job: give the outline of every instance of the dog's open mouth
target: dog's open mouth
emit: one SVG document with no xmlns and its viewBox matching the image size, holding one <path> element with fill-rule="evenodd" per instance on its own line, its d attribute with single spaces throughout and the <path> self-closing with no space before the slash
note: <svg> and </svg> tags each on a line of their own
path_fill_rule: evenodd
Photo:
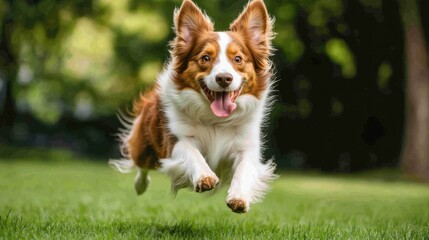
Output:
<svg viewBox="0 0 429 240">
<path fill-rule="evenodd" d="M 216 116 L 221 117 L 227 117 L 235 110 L 237 106 L 235 102 L 236 99 L 239 95 L 241 91 L 242 87 L 241 86 L 238 90 L 232 91 L 211 91 L 204 82 L 203 80 L 200 80 L 200 85 L 209 100 L 211 104 L 210 106 L 212 111 Z"/>
</svg>

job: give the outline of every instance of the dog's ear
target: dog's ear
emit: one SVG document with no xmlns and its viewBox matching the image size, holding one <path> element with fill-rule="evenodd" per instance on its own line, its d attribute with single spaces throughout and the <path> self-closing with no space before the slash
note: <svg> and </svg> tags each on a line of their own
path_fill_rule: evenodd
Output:
<svg viewBox="0 0 429 240">
<path fill-rule="evenodd" d="M 203 32 L 208 31 L 213 31 L 213 24 L 210 20 L 207 15 L 203 14 L 201 10 L 190 0 L 184 0 L 180 9 L 176 10 L 174 15 L 175 27 L 176 36 L 179 41 L 184 41 L 185 43 L 189 43 L 193 41 L 197 36 Z"/>
<path fill-rule="evenodd" d="M 265 51 L 269 56 L 271 49 L 271 41 L 273 37 L 272 26 L 273 20 L 269 16 L 263 0 L 253 0 L 247 5 L 243 11 L 239 16 L 230 26 L 230 31 L 239 32 L 245 36 L 248 41 L 253 45 L 260 50 Z"/>
</svg>

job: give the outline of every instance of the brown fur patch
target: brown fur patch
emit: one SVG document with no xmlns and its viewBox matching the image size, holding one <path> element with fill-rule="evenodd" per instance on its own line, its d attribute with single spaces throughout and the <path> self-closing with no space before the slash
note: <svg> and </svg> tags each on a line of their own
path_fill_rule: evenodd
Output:
<svg viewBox="0 0 429 240">
<path fill-rule="evenodd" d="M 174 81 L 179 90 L 186 88 L 191 88 L 197 91 L 201 90 L 200 89 L 199 80 L 203 78 L 209 74 L 218 56 L 219 50 L 218 39 L 218 35 L 214 32 L 210 32 L 198 37 L 194 42 L 194 46 L 190 47 L 190 52 L 186 54 L 186 62 L 181 61 L 181 58 L 176 56 L 174 61 L 175 67 L 177 73 L 174 79 Z M 207 54 L 210 58 L 210 62 L 204 62 L 201 58 Z M 176 47 L 172 48 L 176 50 Z"/>
<path fill-rule="evenodd" d="M 227 205 L 233 212 L 238 213 L 245 213 L 246 211 L 246 205 L 244 201 L 245 200 L 237 199 L 233 199 L 228 202 L 227 201 Z"/>
<path fill-rule="evenodd" d="M 196 192 L 203 192 L 208 191 L 212 189 L 218 184 L 218 180 L 211 177 L 204 177 L 201 179 L 200 180 L 195 189 Z"/>
<path fill-rule="evenodd" d="M 268 81 L 269 79 L 260 78 L 257 74 L 255 67 L 254 58 L 249 48 L 248 49 L 244 39 L 240 35 L 239 33 L 233 32 L 228 32 L 232 40 L 228 46 L 227 51 L 228 59 L 234 59 L 237 55 L 243 59 L 239 64 L 232 60 L 231 63 L 234 68 L 243 78 L 243 86 L 241 94 L 251 94 L 259 98 L 262 92 L 267 88 L 269 83 Z"/>
<path fill-rule="evenodd" d="M 159 159 L 168 157 L 171 155 L 172 149 L 176 141 L 175 137 L 171 135 L 168 129 L 166 117 L 162 109 L 159 97 L 155 87 L 154 89 L 140 97 L 140 99 L 135 102 L 133 111 L 136 118 L 133 123 L 133 127 L 125 144 L 127 149 L 128 157 L 132 159 L 136 165 L 142 168 L 152 169 L 159 167 Z"/>
<path fill-rule="evenodd" d="M 245 85 L 242 94 L 249 93 L 259 97 L 263 90 L 265 90 L 269 85 L 269 80 L 272 75 L 271 68 L 271 63 L 269 59 L 273 50 L 271 45 L 271 41 L 274 35 L 272 31 L 272 21 L 269 16 L 266 8 L 262 0 L 255 0 L 250 2 L 240 15 L 230 26 L 231 33 L 229 32 L 230 36 L 238 43 L 244 44 L 249 51 L 252 57 L 253 66 L 256 74 L 256 79 L 248 79 L 249 83 Z"/>
<path fill-rule="evenodd" d="M 213 32 L 213 24 L 201 11 L 192 1 L 185 0 L 179 10 L 175 12 L 174 20 L 175 24 L 176 38 L 170 44 L 172 51 L 172 55 L 176 63 L 174 67 L 176 72 L 180 74 L 186 69 L 192 55 L 190 54 L 195 52 L 195 47 L 199 45 L 197 40 L 201 40 L 199 36 L 204 36 L 208 33 Z"/>
</svg>

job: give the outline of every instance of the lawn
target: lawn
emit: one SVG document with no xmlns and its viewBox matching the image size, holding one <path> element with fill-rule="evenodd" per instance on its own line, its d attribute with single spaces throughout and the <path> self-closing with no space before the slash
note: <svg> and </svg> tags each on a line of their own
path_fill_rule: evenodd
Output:
<svg viewBox="0 0 429 240">
<path fill-rule="evenodd" d="M 115 172 L 107 166 L 107 162 L 97 162 L 79 159 L 64 154 L 50 154 L 30 157 L 15 157 L 11 159 L 0 157 L 0 239 L 32 239 L 36 238 L 67 239 L 141 239 L 159 238 L 174 239 L 178 238 L 237 239 L 395 239 L 429 239 L 429 187 L 422 184 L 399 180 L 359 175 L 338 176 L 315 174 L 280 173 L 281 177 L 273 183 L 272 189 L 263 202 L 252 206 L 248 214 L 235 214 L 228 209 L 224 201 L 226 188 L 212 196 L 181 190 L 175 198 L 170 193 L 169 181 L 166 176 L 156 172 L 152 172 L 152 182 L 148 190 L 144 195 L 137 197 L 132 187 L 134 174 L 125 175 Z"/>
</svg>

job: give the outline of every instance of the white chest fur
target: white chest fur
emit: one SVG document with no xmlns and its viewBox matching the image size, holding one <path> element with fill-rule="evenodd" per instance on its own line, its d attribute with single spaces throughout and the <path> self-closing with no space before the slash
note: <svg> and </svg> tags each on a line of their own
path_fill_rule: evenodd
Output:
<svg viewBox="0 0 429 240">
<path fill-rule="evenodd" d="M 270 161 L 264 164 L 261 158 L 261 128 L 270 102 L 268 97 L 269 89 L 266 90 L 261 99 L 248 94 L 240 96 L 236 99 L 237 108 L 231 115 L 225 118 L 219 118 L 211 112 L 209 103 L 203 94 L 190 89 L 177 90 L 167 71 L 159 77 L 159 91 L 164 111 L 167 117 L 169 130 L 178 140 L 172 151 L 171 158 L 161 160 L 161 170 L 171 176 L 173 192 L 185 187 L 191 187 L 198 192 L 206 178 L 212 180 L 212 186 L 218 183 L 231 184 L 227 199 L 242 198 L 249 202 L 255 202 L 261 198 L 268 187 L 267 183 L 275 177 L 274 171 L 275 165 Z"/>
<path fill-rule="evenodd" d="M 208 101 L 200 94 L 192 90 L 184 90 L 180 91 L 167 91 L 170 93 L 168 99 L 165 99 L 165 111 L 168 118 L 170 132 L 174 135 L 181 141 L 187 142 L 199 150 L 212 170 L 217 170 L 219 164 L 222 160 L 229 161 L 235 161 L 236 156 L 242 152 L 251 149 L 259 154 L 260 145 L 260 130 L 264 115 L 264 101 L 249 95 L 240 96 L 237 100 L 237 108 L 232 115 L 226 118 L 220 118 L 215 116 L 210 110 Z M 177 101 L 173 100 L 177 96 Z"/>
</svg>

